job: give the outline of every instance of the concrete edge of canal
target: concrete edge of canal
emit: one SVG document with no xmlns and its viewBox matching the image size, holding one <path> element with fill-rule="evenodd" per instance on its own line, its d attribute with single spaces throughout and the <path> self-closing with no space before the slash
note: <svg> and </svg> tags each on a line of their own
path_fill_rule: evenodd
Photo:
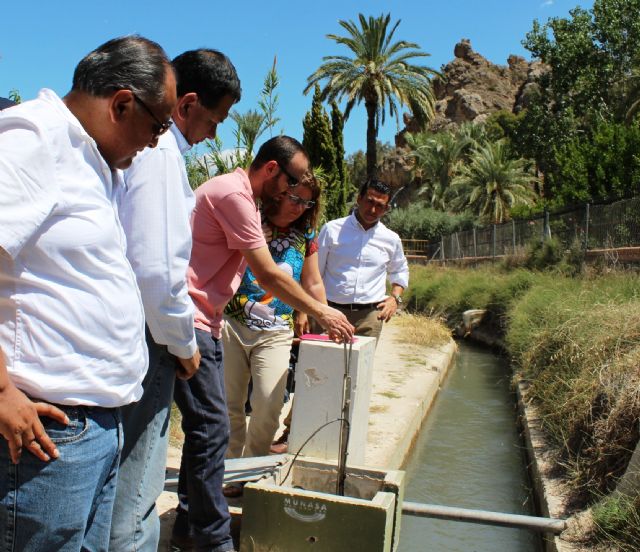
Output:
<svg viewBox="0 0 640 552">
<path fill-rule="evenodd" d="M 564 485 L 561 479 L 554 475 L 557 467 L 553 459 L 551 449 L 542 430 L 542 421 L 536 409 L 527 399 L 528 382 L 524 381 L 519 381 L 516 388 L 518 408 L 528 460 L 528 468 L 540 516 L 556 518 L 566 517 L 564 513 L 565 499 Z M 587 549 L 567 541 L 562 533 L 561 535 L 543 537 L 544 547 L 545 552 L 579 552 Z"/>
<path fill-rule="evenodd" d="M 392 321 L 386 326 L 375 353 L 373 383 L 369 415 L 369 427 L 365 460 L 366 466 L 390 469 L 399 469 L 405 462 L 424 421 L 455 358 L 457 347 L 453 340 L 436 348 L 417 344 L 402 343 L 400 339 L 402 329 Z"/>
</svg>

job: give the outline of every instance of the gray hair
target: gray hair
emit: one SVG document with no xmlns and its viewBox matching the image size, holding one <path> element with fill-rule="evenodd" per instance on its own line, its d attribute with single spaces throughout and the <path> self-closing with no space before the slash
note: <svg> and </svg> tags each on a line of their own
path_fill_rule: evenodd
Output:
<svg viewBox="0 0 640 552">
<path fill-rule="evenodd" d="M 118 90 L 129 89 L 145 101 L 156 103 L 163 101 L 164 87 L 167 71 L 171 67 L 170 62 L 163 49 L 155 42 L 137 35 L 131 35 L 110 40 L 86 55 L 78 64 L 74 72 L 72 90 L 79 91 L 98 97 L 106 97 Z"/>
</svg>

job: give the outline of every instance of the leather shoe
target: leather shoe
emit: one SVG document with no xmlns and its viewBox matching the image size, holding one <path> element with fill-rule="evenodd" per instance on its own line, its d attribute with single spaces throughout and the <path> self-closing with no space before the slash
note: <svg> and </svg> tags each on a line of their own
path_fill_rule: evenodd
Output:
<svg viewBox="0 0 640 552">
<path fill-rule="evenodd" d="M 223 488 L 223 495 L 227 498 L 237 498 L 243 496 L 243 486 L 233 484 L 229 484 Z"/>
<path fill-rule="evenodd" d="M 288 452 L 288 445 L 287 441 L 282 443 L 275 443 L 270 446 L 270 452 L 273 454 L 283 454 Z"/>
</svg>

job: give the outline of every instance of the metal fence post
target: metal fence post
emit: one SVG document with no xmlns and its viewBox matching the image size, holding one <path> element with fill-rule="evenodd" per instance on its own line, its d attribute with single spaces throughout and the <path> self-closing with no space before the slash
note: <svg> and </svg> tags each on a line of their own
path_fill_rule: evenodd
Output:
<svg viewBox="0 0 640 552">
<path fill-rule="evenodd" d="M 493 229 L 492 236 L 492 256 L 495 260 L 496 252 L 496 226 L 494 223 L 493 226 L 492 231 Z"/>
<path fill-rule="evenodd" d="M 514 256 L 516 253 L 516 228 L 515 221 L 516 220 L 512 219 L 512 231 L 513 251 Z"/>
<path fill-rule="evenodd" d="M 476 229 L 474 225 L 473 230 L 473 248 L 474 258 L 477 258 L 477 246 Z"/>
<path fill-rule="evenodd" d="M 590 204 L 586 202 L 585 211 L 585 231 L 584 248 L 585 252 L 588 250 L 589 246 L 589 233 L 590 211 Z"/>
<path fill-rule="evenodd" d="M 441 261 L 445 262 L 445 253 L 444 244 L 445 244 L 444 240 L 444 236 L 441 236 Z"/>
<path fill-rule="evenodd" d="M 547 209 L 545 207 L 544 212 L 543 232 L 543 236 L 542 238 L 544 242 L 545 240 L 551 237 L 551 235 L 549 223 L 549 213 Z"/>
</svg>

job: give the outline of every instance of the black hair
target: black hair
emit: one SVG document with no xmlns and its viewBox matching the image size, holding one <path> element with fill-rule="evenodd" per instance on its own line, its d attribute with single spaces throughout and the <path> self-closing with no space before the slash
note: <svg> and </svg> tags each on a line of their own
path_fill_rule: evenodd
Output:
<svg viewBox="0 0 640 552">
<path fill-rule="evenodd" d="M 86 55 L 77 65 L 73 77 L 72 91 L 80 91 L 98 97 L 105 97 L 118 90 L 129 89 L 145 101 L 156 103 L 163 101 L 167 71 L 171 66 L 163 49 L 155 42 L 137 35 L 131 35 L 110 40 Z"/>
<path fill-rule="evenodd" d="M 185 52 L 176 57 L 172 62 L 176 74 L 177 86 L 177 96 L 181 97 L 188 93 L 193 92 L 197 93 L 200 103 L 209 110 L 215 108 L 221 99 L 228 95 L 232 97 L 235 103 L 241 99 L 241 85 L 235 67 L 227 56 L 217 50 L 209 49 L 198 49 Z"/>
<path fill-rule="evenodd" d="M 300 142 L 293 138 L 284 135 L 280 135 L 270 139 L 261 146 L 251 164 L 250 169 L 255 170 L 260 168 L 268 162 L 273 160 L 283 167 L 287 166 L 296 153 L 301 152 L 308 158 L 308 154 Z"/>
<path fill-rule="evenodd" d="M 381 181 L 374 179 L 370 179 L 365 181 L 361 187 L 359 193 L 359 197 L 363 197 L 368 190 L 373 190 L 381 194 L 388 195 L 390 202 L 392 195 L 392 188 L 387 184 Z"/>
</svg>

